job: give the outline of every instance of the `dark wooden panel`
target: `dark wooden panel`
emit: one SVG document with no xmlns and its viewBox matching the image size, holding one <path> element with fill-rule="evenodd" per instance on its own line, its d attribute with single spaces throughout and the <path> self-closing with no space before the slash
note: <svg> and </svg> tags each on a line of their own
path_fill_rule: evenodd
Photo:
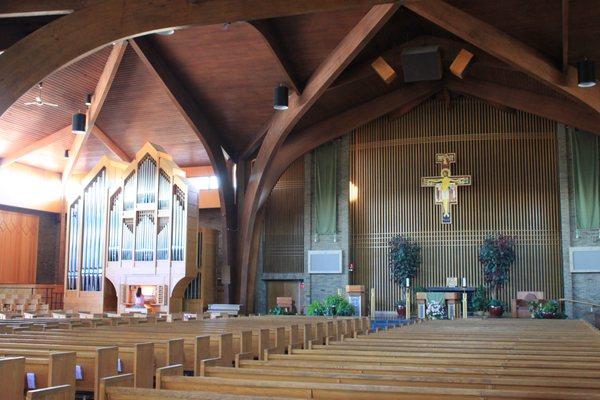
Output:
<svg viewBox="0 0 600 400">
<path fill-rule="evenodd" d="M 482 283 L 482 268 L 478 260 L 479 246 L 487 233 L 501 232 L 518 236 L 517 261 L 511 271 L 509 284 L 500 292 L 503 301 L 513 298 L 517 290 L 543 290 L 548 298 L 562 297 L 562 273 L 556 152 L 555 123 L 520 112 L 506 113 L 475 99 L 462 98 L 454 101 L 450 110 L 441 100 L 430 100 L 403 117 L 392 121 L 383 116 L 352 133 L 351 180 L 358 188 L 358 200 L 351 203 L 352 257 L 357 266 L 356 283 L 376 288 L 378 309 L 392 309 L 393 302 L 399 298 L 399 289 L 390 279 L 388 267 L 388 242 L 395 234 L 406 234 L 422 245 L 423 265 L 413 285 L 444 285 L 447 277 L 466 277 L 470 286 Z M 439 166 L 435 164 L 435 153 L 455 152 L 458 160 L 452 167 L 453 174 L 472 174 L 473 186 L 458 189 L 459 204 L 453 207 L 453 225 L 441 225 L 439 207 L 433 203 L 433 189 L 420 187 L 421 176 L 439 175 Z"/>
</svg>

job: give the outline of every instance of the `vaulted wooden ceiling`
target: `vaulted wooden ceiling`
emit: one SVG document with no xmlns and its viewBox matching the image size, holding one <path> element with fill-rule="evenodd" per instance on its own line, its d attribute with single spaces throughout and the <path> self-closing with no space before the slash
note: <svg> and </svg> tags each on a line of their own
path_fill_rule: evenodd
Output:
<svg viewBox="0 0 600 400">
<path fill-rule="evenodd" d="M 173 35 L 147 35 L 147 42 L 159 55 L 216 130 L 222 146 L 234 158 L 252 153 L 273 114 L 272 92 L 275 85 L 283 81 L 301 90 L 319 65 L 366 13 L 367 8 L 307 14 L 248 22 L 193 27 L 179 30 Z M 390 84 L 384 83 L 370 66 L 371 61 L 381 55 L 399 72 L 401 48 L 411 45 L 438 44 L 442 47 L 445 79 L 451 80 L 447 67 L 462 47 L 476 54 L 468 78 L 555 98 L 583 109 L 576 101 L 471 45 L 406 8 L 401 7 L 294 128 L 292 136 L 317 123 L 351 108 L 410 85 L 399 79 Z M 164 89 L 159 78 L 150 71 L 130 45 L 126 50 L 95 125 L 127 155 L 132 156 L 147 140 L 163 146 L 180 166 L 208 165 L 210 160 L 201 142 Z M 83 101 L 87 93 L 93 93 L 112 46 L 108 46 L 53 74 L 44 79 L 44 98 L 59 104 L 59 108 L 27 107 L 22 104 L 36 96 L 37 88 L 33 88 L 0 117 L 0 157 L 6 157 L 16 150 L 57 132 L 69 125 L 73 113 L 84 108 Z M 447 0 L 450 4 L 495 27 L 548 58 L 560 70 L 563 62 L 563 0 L 505 0 L 501 2 L 474 0 Z M 568 38 L 567 61 L 572 65 L 585 57 L 600 62 L 600 0 L 569 0 L 568 5 Z M 58 172 L 64 171 L 63 153 L 73 145 L 73 135 L 66 129 L 53 142 L 19 159 L 23 163 Z M 6 48 L 20 38 L 60 16 L 0 18 L 0 47 Z M 102 141 L 92 134 L 84 145 L 75 172 L 88 171 L 104 154 L 113 155 Z"/>
</svg>

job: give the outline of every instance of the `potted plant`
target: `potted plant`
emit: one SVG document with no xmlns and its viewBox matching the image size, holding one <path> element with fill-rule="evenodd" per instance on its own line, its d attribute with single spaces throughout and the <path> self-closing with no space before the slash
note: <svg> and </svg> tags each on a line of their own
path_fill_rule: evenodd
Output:
<svg viewBox="0 0 600 400">
<path fill-rule="evenodd" d="M 492 300 L 490 304 L 489 312 L 491 317 L 501 316 L 504 311 L 504 306 L 498 299 L 500 290 L 509 278 L 510 267 L 514 262 L 516 258 L 516 254 L 515 245 L 516 241 L 515 237 L 501 234 L 495 236 L 491 235 L 486 236 L 483 243 L 480 247 L 480 251 L 479 260 L 483 266 L 484 270 L 484 280 L 486 284 L 492 291 Z M 496 308 L 492 311 L 492 307 Z"/>
<path fill-rule="evenodd" d="M 487 293 L 485 288 L 483 285 L 479 285 L 476 290 L 473 297 L 473 307 L 476 315 L 482 317 L 488 308 L 488 304 L 489 302 L 487 298 Z"/>
<path fill-rule="evenodd" d="M 499 300 L 497 299 L 493 299 L 489 301 L 488 305 L 488 309 L 490 317 L 494 318 L 498 318 L 502 316 L 504 312 L 504 304 Z"/>
<path fill-rule="evenodd" d="M 568 317 L 560 310 L 560 304 L 555 300 L 551 300 L 544 303 L 541 303 L 537 301 L 532 301 L 528 303 L 529 307 L 529 310 L 532 314 L 532 318 L 539 319 L 564 319 Z"/>
<path fill-rule="evenodd" d="M 405 319 L 406 317 L 406 300 L 399 300 L 395 302 L 396 310 L 397 313 L 400 318 Z"/>
<path fill-rule="evenodd" d="M 399 235 L 392 238 L 389 243 L 389 265 L 390 273 L 394 282 L 402 288 L 402 300 L 406 299 L 407 283 L 407 279 L 412 279 L 416 275 L 421 262 L 421 247 L 404 235 Z M 406 308 L 404 308 L 404 315 L 406 315 Z M 403 306 L 406 307 L 406 302 Z"/>
</svg>

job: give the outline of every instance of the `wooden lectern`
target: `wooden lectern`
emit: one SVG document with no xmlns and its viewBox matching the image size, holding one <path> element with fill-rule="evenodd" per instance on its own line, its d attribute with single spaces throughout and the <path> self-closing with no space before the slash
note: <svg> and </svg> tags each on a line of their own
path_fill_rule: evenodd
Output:
<svg viewBox="0 0 600 400">
<path fill-rule="evenodd" d="M 348 300 L 355 308 L 355 316 L 367 316 L 366 306 L 365 289 L 364 285 L 346 285 L 346 292 L 348 296 Z"/>
</svg>

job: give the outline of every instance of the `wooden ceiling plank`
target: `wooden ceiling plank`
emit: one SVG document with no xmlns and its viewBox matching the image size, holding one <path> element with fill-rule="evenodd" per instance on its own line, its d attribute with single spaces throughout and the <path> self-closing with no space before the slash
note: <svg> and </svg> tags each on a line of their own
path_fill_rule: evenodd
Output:
<svg viewBox="0 0 600 400">
<path fill-rule="evenodd" d="M 34 152 L 54 143 L 64 137 L 66 133 L 71 133 L 71 127 L 70 125 L 30 144 L 23 147 L 19 148 L 12 152 L 8 154 L 0 160 L 0 168 L 5 167 Z"/>
<path fill-rule="evenodd" d="M 578 100 L 597 112 L 600 112 L 600 85 L 590 88 L 581 88 L 577 86 L 577 73 L 574 67 L 568 67 L 565 74 L 554 66 L 552 62 L 539 52 L 492 26 L 453 6 L 441 0 L 405 0 L 404 6 L 424 18 L 497 58 L 520 69 L 530 76 L 542 82 L 555 90 Z"/>
<path fill-rule="evenodd" d="M 249 7 L 248 0 L 205 0 L 194 5 L 184 1 L 160 0 L 153 1 L 141 0 L 105 0 L 93 2 L 89 5 L 57 19 L 45 25 L 7 49 L 0 59 L 0 116 L 34 85 L 57 70 L 84 57 L 94 51 L 110 43 L 170 28 L 217 24 L 235 21 L 245 21 L 328 11 L 368 8 L 373 5 L 389 2 L 389 0 L 314 0 L 292 1 L 270 0 L 254 0 Z M 41 64 L 30 62 L 37 59 L 44 60 Z M 24 3 L 23 2 L 5 2 L 0 3 Z"/>
<path fill-rule="evenodd" d="M 130 41 L 133 49 L 147 68 L 158 80 L 172 102 L 206 149 L 213 165 L 221 163 L 220 159 L 223 158 L 221 147 L 223 147 L 228 154 L 232 155 L 232 149 L 230 145 L 222 142 L 226 138 L 212 123 L 206 112 L 202 112 L 200 107 L 190 93 L 175 75 L 165 59 L 151 42 L 148 38 L 141 37 Z"/>
<path fill-rule="evenodd" d="M 250 25 L 254 27 L 261 35 L 264 40 L 265 44 L 271 52 L 281 71 L 284 75 L 287 83 L 296 93 L 301 94 L 301 83 L 293 68 L 288 55 L 281 45 L 280 39 L 274 30 L 272 23 L 268 20 L 256 20 L 250 22 Z"/>
<path fill-rule="evenodd" d="M 251 242 L 254 231 L 260 196 L 264 186 L 265 171 L 269 170 L 275 155 L 293 128 L 322 95 L 331 84 L 397 10 L 399 4 L 386 4 L 372 7 L 353 29 L 349 32 L 316 70 L 308 82 L 301 95 L 293 93 L 290 97 L 290 106 L 288 110 L 275 113 L 261 146 L 253 169 L 250 176 L 244 197 L 243 208 L 240 221 L 241 225 L 241 243 L 242 256 L 240 264 L 241 269 L 240 284 L 240 302 L 246 306 L 254 307 L 252 301 L 254 288 L 249 288 L 248 281 L 250 272 Z"/>
<path fill-rule="evenodd" d="M 457 80 L 449 78 L 446 84 L 449 90 L 479 98 L 493 103 L 497 103 L 510 108 L 519 110 L 543 117 L 600 135 L 600 115 L 572 101 L 538 94 L 530 91 L 513 88 L 489 82 L 470 79 Z"/>
<path fill-rule="evenodd" d="M 98 126 L 94 125 L 92 128 L 91 133 L 97 138 L 120 160 L 126 162 L 132 162 L 132 157 L 130 156 L 120 147 L 102 130 Z"/>
<path fill-rule="evenodd" d="M 71 155 L 66 163 L 62 178 L 64 184 L 67 182 L 81 154 L 81 151 L 85 144 L 99 115 L 107 96 L 124 54 L 127 46 L 127 42 L 123 41 L 114 44 L 105 66 L 96 86 L 92 99 L 92 102 L 88 110 L 86 117 L 86 129 L 85 134 L 77 135 L 73 144 L 71 151 Z"/>
</svg>

